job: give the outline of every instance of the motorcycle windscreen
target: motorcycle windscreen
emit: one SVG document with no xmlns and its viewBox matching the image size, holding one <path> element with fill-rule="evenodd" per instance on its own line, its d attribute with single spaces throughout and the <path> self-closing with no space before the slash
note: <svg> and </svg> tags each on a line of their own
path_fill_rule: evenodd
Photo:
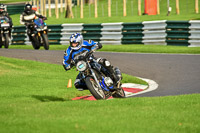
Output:
<svg viewBox="0 0 200 133">
<path fill-rule="evenodd" d="M 44 23 L 42 19 L 40 18 L 36 19 L 35 18 L 34 22 L 36 25 L 40 27 L 40 26 L 44 25 Z"/>
</svg>

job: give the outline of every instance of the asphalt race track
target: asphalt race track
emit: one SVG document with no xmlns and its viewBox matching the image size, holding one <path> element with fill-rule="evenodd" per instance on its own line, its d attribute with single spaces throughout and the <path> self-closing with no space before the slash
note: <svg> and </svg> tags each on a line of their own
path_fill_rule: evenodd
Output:
<svg viewBox="0 0 200 133">
<path fill-rule="evenodd" d="M 108 59 L 114 66 L 118 66 L 122 72 L 131 75 L 149 79 L 153 80 L 158 83 L 159 87 L 154 91 L 139 95 L 136 97 L 147 96 L 157 96 L 178 95 L 185 94 L 200 93 L 200 55 L 191 55 L 169 54 L 148 54 L 126 53 L 116 53 L 100 52 L 96 52 L 95 55 L 96 57 L 100 57 Z M 7 57 L 24 59 L 56 64 L 62 64 L 64 51 L 57 51 L 51 50 L 47 51 L 43 50 L 32 50 L 10 49 L 0 49 L 0 56 L 3 56 Z M 64 73 L 64 68 L 63 71 Z"/>
</svg>

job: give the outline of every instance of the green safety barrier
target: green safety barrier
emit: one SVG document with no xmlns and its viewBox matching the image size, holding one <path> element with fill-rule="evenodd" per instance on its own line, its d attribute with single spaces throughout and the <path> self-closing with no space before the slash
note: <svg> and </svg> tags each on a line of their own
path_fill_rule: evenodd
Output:
<svg viewBox="0 0 200 133">
<path fill-rule="evenodd" d="M 84 39 L 87 40 L 100 41 L 101 36 L 102 37 L 101 33 L 101 29 L 104 28 L 100 25 L 102 24 L 83 24 L 82 34 Z"/>
<path fill-rule="evenodd" d="M 49 44 L 60 44 L 60 40 L 62 36 L 61 34 L 62 30 L 61 32 L 62 28 L 63 27 L 59 24 L 55 24 L 57 25 L 47 25 L 48 27 L 49 33 L 48 34 Z"/>
<path fill-rule="evenodd" d="M 26 27 L 24 26 L 16 26 L 18 27 L 14 27 L 12 31 L 12 45 L 25 45 L 25 41 L 26 35 L 25 36 L 26 31 Z"/>
<path fill-rule="evenodd" d="M 24 8 L 25 4 L 20 4 L 22 5 L 7 5 L 7 10 L 9 14 L 10 15 L 17 14 L 21 14 L 24 10 Z"/>
<path fill-rule="evenodd" d="M 122 44 L 142 44 L 142 37 L 145 35 L 141 32 L 143 32 L 142 28 L 144 27 L 142 23 L 123 23 L 122 26 L 123 24 L 122 33 L 123 37 L 122 38 Z"/>
<path fill-rule="evenodd" d="M 186 46 L 190 45 L 189 42 L 189 37 L 191 34 L 189 32 L 189 26 L 190 26 L 192 25 L 188 22 L 190 21 L 169 21 L 165 22 L 167 23 L 166 31 L 167 35 L 166 39 L 167 45 L 175 45 Z"/>
<path fill-rule="evenodd" d="M 164 36 L 163 38 L 167 45 L 171 45 L 186 46 L 190 45 L 189 41 L 191 36 L 190 29 L 191 24 L 187 21 L 166 21 L 166 27 L 163 28 L 164 32 L 162 33 L 166 33 L 166 37 Z M 120 32 L 122 36 L 121 40 L 121 44 L 144 44 L 143 41 L 144 36 L 145 32 L 144 31 L 144 27 L 143 23 L 122 23 L 122 27 Z M 88 40 L 101 41 L 102 33 L 102 28 L 103 28 L 102 24 L 83 24 L 82 26 L 83 28 L 81 32 L 85 40 Z M 63 33 L 67 34 L 65 33 L 68 31 L 64 31 L 62 26 L 60 25 L 48 25 L 49 33 L 48 32 L 49 43 L 52 44 L 60 44 L 60 41 L 63 41 L 63 36 L 65 41 L 67 41 L 66 36 L 64 38 Z M 26 27 L 24 26 L 17 26 L 13 28 L 12 33 L 12 44 L 14 45 L 25 44 L 25 38 L 27 38 L 26 31 Z M 155 32 L 159 29 L 151 29 L 151 27 L 149 31 L 155 31 Z"/>
<path fill-rule="evenodd" d="M 25 45 L 25 41 L 26 43 L 25 39 L 27 38 L 26 27 L 24 26 L 17 26 L 13 28 L 12 33 L 12 45 Z M 60 38 L 62 37 L 61 32 L 62 28 L 61 25 L 48 25 L 48 29 L 49 31 L 48 35 L 49 43 L 52 44 L 59 44 L 60 42 Z"/>
</svg>

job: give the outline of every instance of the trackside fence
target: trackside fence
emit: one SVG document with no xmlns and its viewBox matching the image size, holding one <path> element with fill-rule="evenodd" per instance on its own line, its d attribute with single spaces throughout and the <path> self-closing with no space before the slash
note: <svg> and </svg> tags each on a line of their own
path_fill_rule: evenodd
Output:
<svg viewBox="0 0 200 133">
<path fill-rule="evenodd" d="M 161 21 L 146 21 L 139 23 L 113 23 L 91 24 L 86 24 L 80 23 L 72 24 L 52 25 L 48 25 L 49 32 L 48 35 L 50 44 L 58 44 L 64 45 L 69 44 L 69 38 L 72 33 L 78 32 L 82 34 L 85 40 L 92 40 L 106 44 L 118 45 L 123 44 L 123 45 L 130 44 L 158 45 L 168 45 L 183 46 L 196 47 L 200 47 L 200 20 L 184 21 L 171 21 L 163 20 Z M 26 30 L 25 26 L 15 26 L 12 31 L 12 45 L 29 45 L 31 44 L 26 34 Z"/>
</svg>

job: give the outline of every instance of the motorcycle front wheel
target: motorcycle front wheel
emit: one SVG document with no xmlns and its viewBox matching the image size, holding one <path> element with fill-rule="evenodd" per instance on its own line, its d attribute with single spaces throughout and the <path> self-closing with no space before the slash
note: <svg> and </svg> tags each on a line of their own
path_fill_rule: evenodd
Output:
<svg viewBox="0 0 200 133">
<path fill-rule="evenodd" d="M 8 34 L 4 34 L 5 41 L 4 42 L 4 47 L 7 48 L 9 47 L 9 35 Z"/>
<path fill-rule="evenodd" d="M 106 96 L 103 90 L 101 89 L 103 88 L 99 88 L 98 85 L 95 80 L 91 77 L 87 77 L 85 81 L 86 84 L 89 90 L 94 97 L 98 100 L 102 99 L 106 99 Z"/>
<path fill-rule="evenodd" d="M 0 38 L 0 48 L 2 48 L 3 43 L 1 39 L 1 36 Z"/>
<path fill-rule="evenodd" d="M 31 41 L 33 48 L 37 50 L 38 49 L 40 49 L 40 45 L 38 36 L 36 34 L 35 36 L 31 36 Z"/>
<path fill-rule="evenodd" d="M 0 34 L 0 48 L 2 48 L 3 44 L 2 38 L 3 34 Z"/>
<path fill-rule="evenodd" d="M 124 90 L 120 87 L 121 88 L 118 88 L 114 94 L 113 93 L 112 97 L 117 98 L 125 98 L 125 94 Z"/>
<path fill-rule="evenodd" d="M 49 49 L 49 45 L 48 38 L 47 34 L 42 34 L 43 44 L 43 45 L 46 51 L 47 50 Z"/>
</svg>

